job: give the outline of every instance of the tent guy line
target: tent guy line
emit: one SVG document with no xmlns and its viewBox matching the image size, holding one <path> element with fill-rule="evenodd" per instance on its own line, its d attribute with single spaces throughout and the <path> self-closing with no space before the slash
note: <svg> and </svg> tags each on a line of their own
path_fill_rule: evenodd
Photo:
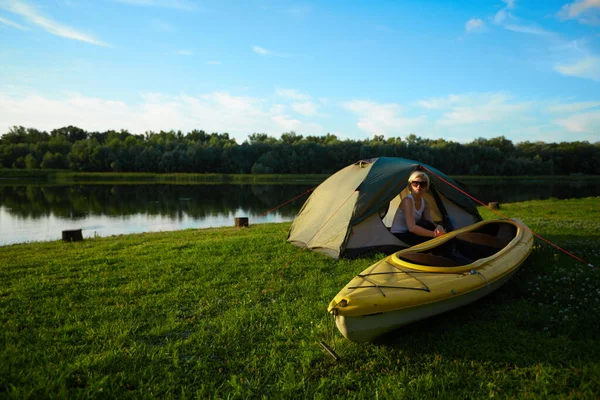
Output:
<svg viewBox="0 0 600 400">
<path fill-rule="evenodd" d="M 428 172 L 433 175 L 435 175 L 442 181 L 483 206 L 487 208 L 496 214 L 506 219 L 510 219 L 509 217 L 503 214 L 498 211 L 493 209 L 478 199 L 449 182 L 444 179 L 429 169 L 421 165 L 420 167 Z M 584 260 L 564 249 L 538 234 L 526 225 L 522 224 L 522 227 L 530 231 L 533 235 L 580 262 L 584 264 L 591 268 L 598 269 L 597 267 L 590 263 Z"/>
</svg>

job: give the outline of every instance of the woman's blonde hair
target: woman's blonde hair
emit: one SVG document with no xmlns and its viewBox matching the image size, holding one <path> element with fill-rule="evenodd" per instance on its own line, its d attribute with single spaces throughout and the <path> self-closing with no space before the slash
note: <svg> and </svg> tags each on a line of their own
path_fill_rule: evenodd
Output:
<svg viewBox="0 0 600 400">
<path fill-rule="evenodd" d="M 414 171 L 410 176 L 408 179 L 408 183 L 411 184 L 411 182 L 417 178 L 421 177 L 424 178 L 427 183 L 427 188 L 429 188 L 430 184 L 430 180 L 428 175 L 424 172 L 420 171 Z"/>
</svg>

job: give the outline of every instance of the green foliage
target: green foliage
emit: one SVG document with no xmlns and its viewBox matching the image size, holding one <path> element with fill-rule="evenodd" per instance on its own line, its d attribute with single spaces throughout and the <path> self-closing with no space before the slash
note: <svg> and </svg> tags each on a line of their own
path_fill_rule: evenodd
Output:
<svg viewBox="0 0 600 400">
<path fill-rule="evenodd" d="M 88 132 L 73 126 L 53 130 L 50 134 L 32 128 L 14 127 L 0 138 L 0 168 L 58 168 L 90 172 L 217 173 L 240 174 L 330 174 L 358 160 L 384 156 L 408 158 L 429 164 L 449 174 L 508 176 L 539 175 L 600 174 L 600 142 L 566 142 L 560 143 L 526 142 L 514 144 L 503 136 L 490 139 L 479 138 L 466 145 L 441 139 L 434 140 L 421 138 L 413 134 L 405 138 L 376 135 L 371 139 L 359 140 L 340 140 L 336 135 L 314 136 L 302 136 L 292 131 L 281 134 L 279 139 L 260 133 L 249 134 L 247 141 L 239 144 L 226 133 L 207 133 L 201 130 L 194 130 L 186 134 L 179 131 L 146 132 L 143 136 L 125 131 Z"/>
<path fill-rule="evenodd" d="M 337 261 L 284 243 L 290 223 L 253 225 L 246 229 L 222 228 L 96 238 L 77 243 L 51 242 L 0 246 L 0 398 L 354 398 L 596 398 L 600 392 L 600 334 L 599 271 L 580 264 L 545 243 L 537 242 L 528 260 L 504 287 L 472 305 L 406 327 L 370 344 L 356 344 L 343 339 L 338 332 L 331 343 L 332 318 L 325 313 L 328 302 L 355 275 L 381 257 Z M 537 232 L 595 265 L 599 265 L 600 198 L 561 201 L 551 200 L 501 205 L 501 211 L 511 217 L 519 217 Z M 342 358 L 337 363 L 315 343 L 325 339 Z"/>
</svg>

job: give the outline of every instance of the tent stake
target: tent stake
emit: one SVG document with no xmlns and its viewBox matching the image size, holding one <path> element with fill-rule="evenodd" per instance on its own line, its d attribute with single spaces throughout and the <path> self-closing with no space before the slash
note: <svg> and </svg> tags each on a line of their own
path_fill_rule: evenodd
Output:
<svg viewBox="0 0 600 400">
<path fill-rule="evenodd" d="M 321 341 L 317 343 L 326 350 L 335 360 L 335 361 L 339 361 L 340 360 L 340 356 L 336 354 L 334 350 L 329 347 L 325 342 Z"/>
</svg>

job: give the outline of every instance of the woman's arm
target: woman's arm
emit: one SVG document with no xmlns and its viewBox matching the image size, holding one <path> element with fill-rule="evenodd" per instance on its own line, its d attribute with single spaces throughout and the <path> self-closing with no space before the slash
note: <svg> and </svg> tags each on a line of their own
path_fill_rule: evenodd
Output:
<svg viewBox="0 0 600 400">
<path fill-rule="evenodd" d="M 425 202 L 425 206 L 423 215 L 425 219 L 426 220 L 432 223 L 432 224 L 436 226 L 436 229 L 432 232 L 434 232 L 434 237 L 447 233 L 446 232 L 442 225 L 436 225 L 432 218 L 431 214 L 431 210 L 427 202 Z M 425 201 L 424 199 L 421 201 Z"/>
<path fill-rule="evenodd" d="M 410 232 L 417 235 L 428 237 L 435 237 L 435 232 L 427 229 L 417 225 L 415 219 L 414 214 L 414 210 L 413 199 L 406 197 L 402 201 L 400 206 L 403 210 L 406 221 L 406 224 Z"/>
</svg>

